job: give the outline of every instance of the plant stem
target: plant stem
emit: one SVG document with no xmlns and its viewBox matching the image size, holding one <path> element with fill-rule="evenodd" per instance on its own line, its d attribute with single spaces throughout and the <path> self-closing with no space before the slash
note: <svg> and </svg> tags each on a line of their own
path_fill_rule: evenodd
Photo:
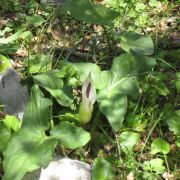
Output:
<svg viewBox="0 0 180 180">
<path fill-rule="evenodd" d="M 146 145 L 148 140 L 149 140 L 150 136 L 152 133 L 157 124 L 160 120 L 163 114 L 162 112 L 159 117 L 156 122 L 155 122 L 148 135 L 146 139 L 140 154 L 140 158 L 139 162 L 140 162 L 142 158 L 142 154 Z"/>
</svg>

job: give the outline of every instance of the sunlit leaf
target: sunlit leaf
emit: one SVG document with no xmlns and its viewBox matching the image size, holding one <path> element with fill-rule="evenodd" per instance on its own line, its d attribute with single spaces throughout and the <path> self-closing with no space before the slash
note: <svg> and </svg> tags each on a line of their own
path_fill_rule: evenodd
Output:
<svg viewBox="0 0 180 180">
<path fill-rule="evenodd" d="M 146 171 L 154 171 L 158 173 L 160 173 L 164 172 L 165 168 L 165 166 L 163 164 L 163 160 L 159 158 L 155 158 L 157 159 L 153 159 L 149 161 L 145 161 L 143 164 L 143 169 Z"/>
<path fill-rule="evenodd" d="M 151 153 L 154 154 L 160 153 L 167 154 L 170 152 L 170 147 L 169 143 L 168 143 L 164 140 L 160 138 L 158 138 L 154 140 L 151 145 Z"/>
<path fill-rule="evenodd" d="M 24 30 L 23 28 L 19 28 L 21 29 L 17 30 L 17 32 L 10 36 L 6 38 L 0 38 L 0 44 L 6 44 L 11 43 L 17 40 L 19 39 L 17 38 L 20 38 Z"/>
<path fill-rule="evenodd" d="M 7 68 L 13 67 L 11 65 L 10 59 L 5 56 L 0 54 L 0 72 L 5 72 Z"/>
<path fill-rule="evenodd" d="M 14 131 L 18 131 L 20 129 L 21 123 L 15 116 L 12 116 L 6 115 L 5 119 L 3 121 L 4 125 L 10 130 L 13 129 Z"/>
<path fill-rule="evenodd" d="M 102 158 L 96 158 L 94 161 L 92 168 L 92 180 L 114 180 L 114 175 L 113 168 L 109 162 Z"/>
<path fill-rule="evenodd" d="M 125 152 L 127 148 L 127 150 L 132 150 L 135 145 L 136 145 L 140 138 L 140 135 L 137 133 L 129 131 L 126 131 L 124 132 L 120 135 L 119 140 L 120 145 Z"/>
<path fill-rule="evenodd" d="M 105 88 L 100 89 L 97 95 L 97 100 L 100 106 L 100 109 L 102 113 L 106 116 L 109 122 L 115 131 L 119 131 L 121 128 L 125 115 L 127 111 L 127 95 L 129 95 L 135 97 L 138 95 L 139 87 L 138 89 L 138 84 L 135 78 L 135 76 L 139 74 L 140 73 L 146 72 L 152 68 L 155 64 L 155 60 L 153 58 L 149 58 L 139 54 L 131 52 L 132 53 L 127 53 L 120 56 L 114 59 L 110 71 L 105 74 L 103 80 L 107 84 L 103 87 Z M 99 83 L 100 83 L 103 81 L 101 79 Z"/>
<path fill-rule="evenodd" d="M 90 134 L 81 128 L 79 127 L 77 127 L 72 123 L 65 121 L 66 122 L 62 122 L 56 126 L 51 130 L 51 137 L 57 139 L 61 145 L 62 143 L 62 145 L 67 148 L 74 149 L 78 147 L 85 146 L 83 145 L 87 144 L 90 139 Z"/>
</svg>

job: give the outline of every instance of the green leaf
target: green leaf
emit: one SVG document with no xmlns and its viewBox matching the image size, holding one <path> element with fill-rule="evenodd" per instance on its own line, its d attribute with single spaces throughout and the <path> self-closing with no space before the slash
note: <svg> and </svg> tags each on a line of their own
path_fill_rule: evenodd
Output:
<svg viewBox="0 0 180 180">
<path fill-rule="evenodd" d="M 71 71 L 75 71 L 77 75 L 78 73 L 81 84 L 82 83 L 84 83 L 88 76 L 91 71 L 91 76 L 93 84 L 96 89 L 98 89 L 102 88 L 105 84 L 106 82 L 101 81 L 101 84 L 100 81 L 102 74 L 102 72 L 100 68 L 100 67 L 95 64 L 89 63 L 72 63 L 65 61 L 64 60 L 63 65 L 64 69 L 67 68 L 71 69 Z"/>
<path fill-rule="evenodd" d="M 24 30 L 24 28 L 20 28 L 19 31 L 18 29 L 16 33 L 12 35 L 7 38 L 0 38 L 0 44 L 5 44 L 12 43 L 14 41 L 18 40 L 21 36 Z"/>
<path fill-rule="evenodd" d="M 72 17 L 73 16 L 75 19 L 83 21 L 90 23 L 105 25 L 113 25 L 112 21 L 118 16 L 118 13 L 99 4 L 96 5 L 94 4 L 89 0 L 77 0 L 79 1 L 71 0 L 66 0 L 64 4 L 60 9 L 71 12 L 70 13 Z M 58 11 L 60 11 L 59 9 Z M 77 12 L 78 10 L 78 14 Z"/>
<path fill-rule="evenodd" d="M 13 54 L 19 49 L 19 45 L 17 44 L 0 44 L 0 53 L 7 54 Z"/>
<path fill-rule="evenodd" d="M 51 68 L 51 59 L 48 55 L 42 54 L 37 54 L 39 55 L 30 56 L 30 58 L 26 60 L 26 64 L 28 67 L 29 73 L 33 73 L 44 72 L 49 71 Z"/>
<path fill-rule="evenodd" d="M 11 65 L 10 59 L 9 59 L 5 56 L 0 54 L 0 72 L 5 72 L 7 68 L 13 67 Z"/>
<path fill-rule="evenodd" d="M 134 32 L 125 32 L 120 36 L 120 40 L 122 48 L 127 52 L 130 52 L 128 51 L 132 50 L 136 52 L 141 53 L 145 55 L 149 55 L 153 54 L 154 50 L 154 47 L 152 39 L 148 36 L 141 35 Z"/>
<path fill-rule="evenodd" d="M 178 146 L 180 149 L 180 137 L 178 137 L 176 141 L 177 148 Z"/>
<path fill-rule="evenodd" d="M 48 91 L 58 102 L 60 104 L 64 106 L 71 106 L 73 102 L 73 97 L 68 88 L 64 86 L 62 79 L 58 78 L 55 74 L 56 73 L 50 72 L 45 72 L 47 73 L 40 74 L 33 77 L 36 82 L 37 83 Z"/>
<path fill-rule="evenodd" d="M 20 128 L 21 124 L 21 122 L 14 116 L 12 116 L 6 115 L 5 119 L 3 121 L 4 125 L 10 130 L 12 129 L 17 132 Z"/>
<path fill-rule="evenodd" d="M 27 127 L 31 127 L 32 130 L 31 131 L 38 129 L 44 130 L 44 131 L 48 129 L 50 127 L 48 119 L 49 115 L 49 106 L 52 104 L 50 99 L 44 98 L 43 97 L 43 93 L 42 93 L 37 85 L 34 85 L 31 90 L 31 100 L 28 104 L 28 105 L 25 109 L 23 119 L 22 128 Z"/>
<path fill-rule="evenodd" d="M 180 92 L 180 72 L 178 72 L 176 73 L 176 77 L 177 79 L 175 80 L 175 84 L 176 86 L 177 92 Z"/>
<path fill-rule="evenodd" d="M 139 54 L 131 52 L 132 53 L 127 53 L 122 55 L 118 57 L 113 60 L 113 64 L 109 72 L 106 73 L 103 79 L 103 82 L 106 82 L 106 86 L 104 86 L 105 88 L 100 89 L 97 95 L 97 100 L 100 106 L 100 109 L 102 113 L 106 116 L 109 122 L 115 131 L 119 131 L 121 128 L 127 109 L 127 95 L 133 96 L 135 97 L 137 96 L 139 91 L 137 82 L 134 77 L 134 75 L 145 72 L 149 70 L 155 65 L 155 61 L 153 58 L 149 58 Z M 102 79 L 100 81 L 99 83 L 102 83 Z"/>
<path fill-rule="evenodd" d="M 51 159 L 55 147 L 57 143 L 56 139 L 49 137 L 45 135 L 45 130 L 49 129 L 49 123 L 48 119 L 49 113 L 49 106 L 51 105 L 51 101 L 49 99 L 43 98 L 43 95 L 37 86 L 33 86 L 31 92 L 31 100 L 27 106 L 24 115 L 21 129 L 16 133 L 13 136 L 4 154 L 3 169 L 4 167 L 4 175 L 3 180 L 8 180 L 12 179 L 14 180 L 18 180 L 22 179 L 25 174 L 48 164 Z"/>
<path fill-rule="evenodd" d="M 88 143 L 88 142 L 90 139 L 90 134 L 81 128 L 74 125 L 74 123 L 72 123 L 64 121 L 65 122 L 62 122 L 56 126 L 51 130 L 51 137 L 52 137 L 58 140 L 63 146 L 67 148 L 74 149 L 78 147 L 81 147 Z"/>
<path fill-rule="evenodd" d="M 28 23 L 34 25 L 34 26 L 38 26 L 42 25 L 45 21 L 45 19 L 40 15 L 34 15 L 32 16 L 26 16 L 26 19 Z"/>
<path fill-rule="evenodd" d="M 102 158 L 96 158 L 93 164 L 92 169 L 92 180 L 114 180 L 114 175 L 113 168 L 109 162 Z"/>
<path fill-rule="evenodd" d="M 163 165 L 163 160 L 158 158 L 154 159 L 153 159 L 149 161 L 145 161 L 143 164 L 143 169 L 146 171 L 155 171 L 156 173 L 160 173 L 164 172 L 165 168 Z"/>
<path fill-rule="evenodd" d="M 126 131 L 122 133 L 119 138 L 119 142 L 123 150 L 126 151 L 126 149 L 131 150 L 132 150 L 135 145 L 136 145 L 140 138 L 140 135 L 137 133 L 129 131 Z"/>
<path fill-rule="evenodd" d="M 161 82 L 160 81 L 157 85 L 153 85 L 154 88 L 157 93 L 163 96 L 167 96 L 169 93 L 169 89 L 167 87 L 165 83 Z"/>
<path fill-rule="evenodd" d="M 9 141 L 10 141 L 11 136 L 11 132 L 9 131 L 7 127 L 6 128 L 2 122 L 0 122 L 0 152 L 3 153 L 7 146 Z"/>
<path fill-rule="evenodd" d="M 180 136 L 180 114 L 177 112 L 180 112 L 180 110 L 177 111 L 173 114 L 167 117 L 166 121 L 169 127 L 169 128 L 175 135 Z"/>
<path fill-rule="evenodd" d="M 151 154 L 155 154 L 159 153 L 168 154 L 170 151 L 170 147 L 169 143 L 168 143 L 164 140 L 160 138 L 158 138 L 154 140 L 151 145 Z"/>
</svg>

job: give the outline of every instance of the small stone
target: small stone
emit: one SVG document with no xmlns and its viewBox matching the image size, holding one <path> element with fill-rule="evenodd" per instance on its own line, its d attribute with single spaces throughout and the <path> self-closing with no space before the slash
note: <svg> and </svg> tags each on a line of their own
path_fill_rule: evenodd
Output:
<svg viewBox="0 0 180 180">
<path fill-rule="evenodd" d="M 41 170 L 41 172 L 39 180 L 91 180 L 91 167 L 89 164 L 76 160 L 74 160 L 66 158 L 62 158 L 62 159 L 51 161 L 47 168 Z"/>
</svg>

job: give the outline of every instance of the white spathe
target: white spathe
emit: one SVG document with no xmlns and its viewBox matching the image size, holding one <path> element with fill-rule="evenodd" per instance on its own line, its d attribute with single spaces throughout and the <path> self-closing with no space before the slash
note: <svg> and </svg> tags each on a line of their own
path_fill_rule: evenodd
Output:
<svg viewBox="0 0 180 180">
<path fill-rule="evenodd" d="M 47 168 L 41 170 L 41 172 L 39 180 L 91 180 L 91 167 L 89 164 L 76 160 L 72 160 L 67 158 L 63 158 L 63 159 L 52 161 L 50 163 Z"/>
</svg>

